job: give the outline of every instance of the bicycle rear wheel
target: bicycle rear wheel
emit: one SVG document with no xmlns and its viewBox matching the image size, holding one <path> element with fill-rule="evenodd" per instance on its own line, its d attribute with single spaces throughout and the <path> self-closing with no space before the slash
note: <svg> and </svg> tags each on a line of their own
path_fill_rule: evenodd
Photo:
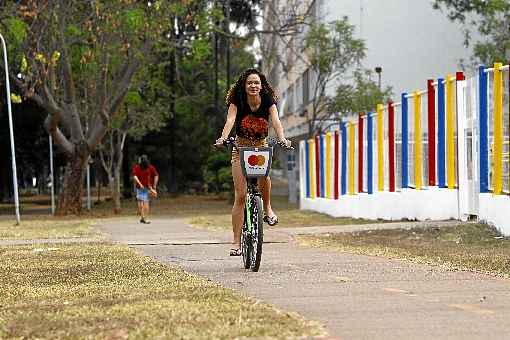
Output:
<svg viewBox="0 0 510 340">
<path fill-rule="evenodd" d="M 246 204 L 245 206 L 244 211 L 244 221 L 241 234 L 241 248 L 244 267 L 245 269 L 249 269 L 251 264 L 251 242 L 247 224 L 247 217 L 251 215 L 247 212 Z"/>
<path fill-rule="evenodd" d="M 250 252 L 251 250 L 251 264 L 250 269 L 255 272 L 258 272 L 261 262 L 262 253 L 263 237 L 263 208 L 261 196 L 255 195 L 252 196 L 253 200 L 251 206 L 251 220 L 252 224 L 251 243 Z"/>
</svg>

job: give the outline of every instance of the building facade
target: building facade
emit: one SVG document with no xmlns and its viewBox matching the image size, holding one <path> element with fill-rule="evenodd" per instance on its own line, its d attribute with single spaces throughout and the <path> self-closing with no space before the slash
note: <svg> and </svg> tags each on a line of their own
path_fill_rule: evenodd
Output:
<svg viewBox="0 0 510 340">
<path fill-rule="evenodd" d="M 356 25 L 356 35 L 365 41 L 367 52 L 362 66 L 373 71 L 377 66 L 382 69 L 381 86 L 392 86 L 395 98 L 399 99 L 401 92 L 409 92 L 427 87 L 416 79 L 434 79 L 445 74 L 453 69 L 461 70 L 460 64 L 461 60 L 469 60 L 472 51 L 464 46 L 463 28 L 457 24 L 450 22 L 444 12 L 433 9 L 431 0 L 341 0 L 275 0 L 266 2 L 264 10 L 264 29 L 269 30 L 291 17 L 305 14 L 303 20 L 307 23 L 314 21 L 327 22 L 347 16 L 351 24 Z M 306 24 L 297 34 L 291 35 L 273 34 L 264 36 L 262 43 L 263 59 L 262 58 L 263 71 L 280 95 L 279 112 L 287 136 L 298 141 L 307 135 L 310 106 L 314 93 L 314 74 L 307 66 L 306 54 L 301 48 L 303 40 L 307 33 Z M 334 85 L 329 90 L 334 91 Z"/>
</svg>

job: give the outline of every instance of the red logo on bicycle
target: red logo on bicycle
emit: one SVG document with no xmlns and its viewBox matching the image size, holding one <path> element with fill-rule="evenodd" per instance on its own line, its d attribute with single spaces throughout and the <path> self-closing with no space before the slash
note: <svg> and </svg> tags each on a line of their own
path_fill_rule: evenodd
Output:
<svg viewBox="0 0 510 340">
<path fill-rule="evenodd" d="M 262 155 L 250 155 L 248 158 L 248 164 L 251 166 L 263 166 L 265 163 L 265 157 Z"/>
</svg>

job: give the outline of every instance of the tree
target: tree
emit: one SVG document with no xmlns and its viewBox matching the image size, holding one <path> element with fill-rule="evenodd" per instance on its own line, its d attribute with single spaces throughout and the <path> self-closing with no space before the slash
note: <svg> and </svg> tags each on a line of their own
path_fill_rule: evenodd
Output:
<svg viewBox="0 0 510 340">
<path fill-rule="evenodd" d="M 486 39 L 483 41 L 478 41 L 474 42 L 474 62 L 490 65 L 497 61 L 501 62 L 510 58 L 510 2 L 506 0 L 435 0 L 434 4 L 434 8 L 439 9 L 445 8 L 449 19 L 464 24 L 468 27 L 465 31 L 465 42 L 466 46 L 472 43 L 472 33 L 469 27 L 476 27 L 477 31 Z"/>
<path fill-rule="evenodd" d="M 392 87 L 387 87 L 381 90 L 376 81 L 372 80 L 372 71 L 359 69 L 354 72 L 354 81 L 341 84 L 339 84 L 336 90 L 336 95 L 330 100 L 329 112 L 337 112 L 343 115 L 365 112 L 375 109 L 376 105 L 388 101 L 392 96 Z"/>
<path fill-rule="evenodd" d="M 310 29 L 304 40 L 304 52 L 307 56 L 305 62 L 314 77 L 313 81 L 312 102 L 312 109 L 308 117 L 308 135 L 310 136 L 317 132 L 321 132 L 324 127 L 325 122 L 331 118 L 334 113 L 328 109 L 331 105 L 331 99 L 326 94 L 327 86 L 332 84 L 333 81 L 345 81 L 348 70 L 358 63 L 365 55 L 365 46 L 362 40 L 353 37 L 354 26 L 349 23 L 346 16 L 342 19 L 326 24 L 313 24 Z"/>
<path fill-rule="evenodd" d="M 225 123 L 226 109 L 223 104 L 219 114 L 212 110 L 214 87 L 214 75 L 212 65 L 212 50 L 206 49 L 203 55 L 194 54 L 178 56 L 178 61 L 180 68 L 180 81 L 171 87 L 175 97 L 175 108 L 167 126 L 155 135 L 148 135 L 144 140 L 144 144 L 157 146 L 158 152 L 151 156 L 152 160 L 158 161 L 161 165 L 161 180 L 169 189 L 174 186 L 172 191 L 180 191 L 195 185 L 204 179 L 204 169 L 207 165 L 207 159 L 212 152 L 216 152 L 211 145 L 221 131 L 221 126 Z M 247 43 L 236 39 L 232 44 L 236 47 L 232 51 L 232 68 L 233 74 L 238 74 L 243 70 L 254 65 L 255 60 L 253 56 L 245 51 Z M 226 89 L 226 75 L 222 72 L 219 82 L 221 88 Z M 161 155 L 174 155 L 166 159 Z M 169 170 L 165 173 L 164 168 Z M 173 164 L 174 168 L 170 171 Z"/>
<path fill-rule="evenodd" d="M 68 159 L 63 189 L 59 198 L 57 214 L 81 213 L 82 183 L 83 171 L 90 154 L 95 150 L 120 111 L 125 97 L 133 83 L 134 76 L 142 68 L 150 64 L 153 49 L 164 37 L 163 32 L 170 24 L 167 19 L 170 13 L 182 10 L 182 5 L 160 1 L 144 2 L 129 0 L 106 2 L 94 1 L 61 0 L 57 1 L 31 1 L 6 5 L 0 17 L 2 30 L 6 30 L 9 41 L 12 68 L 19 76 L 13 79 L 21 90 L 24 97 L 34 101 L 48 113 L 44 126 Z"/>
<path fill-rule="evenodd" d="M 143 78 L 148 79 L 139 91 L 134 90 L 130 90 L 127 94 L 123 105 L 115 119 L 111 120 L 107 133 L 98 151 L 102 166 L 106 173 L 114 204 L 114 212 L 118 214 L 121 210 L 121 172 L 124 156 L 124 149 L 126 138 L 129 136 L 135 139 L 139 139 L 144 136 L 147 132 L 160 129 L 164 125 L 168 112 L 164 101 L 167 101 L 167 95 L 163 95 L 169 92 L 166 86 L 156 77 L 152 78 L 151 76 L 146 74 Z"/>
</svg>

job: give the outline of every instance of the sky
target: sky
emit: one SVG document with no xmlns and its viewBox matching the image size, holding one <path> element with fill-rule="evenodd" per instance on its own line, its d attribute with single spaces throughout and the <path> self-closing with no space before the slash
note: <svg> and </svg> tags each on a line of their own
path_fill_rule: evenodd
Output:
<svg viewBox="0 0 510 340">
<path fill-rule="evenodd" d="M 338 19 L 344 16 L 348 16 L 351 23 L 357 26 L 357 35 L 364 39 L 367 47 L 367 55 L 362 66 L 373 70 L 377 66 L 382 66 L 382 86 L 392 86 L 397 102 L 400 97 L 400 93 L 425 89 L 427 79 L 432 78 L 444 77 L 448 73 L 454 73 L 461 70 L 460 63 L 461 58 L 468 61 L 472 53 L 471 49 L 463 45 L 464 38 L 462 27 L 457 23 L 453 23 L 448 20 L 445 13 L 434 9 L 430 0 L 324 0 L 326 20 Z M 473 73 L 473 70 L 466 70 L 468 75 Z M 361 23 L 361 33 L 359 28 Z"/>
</svg>

